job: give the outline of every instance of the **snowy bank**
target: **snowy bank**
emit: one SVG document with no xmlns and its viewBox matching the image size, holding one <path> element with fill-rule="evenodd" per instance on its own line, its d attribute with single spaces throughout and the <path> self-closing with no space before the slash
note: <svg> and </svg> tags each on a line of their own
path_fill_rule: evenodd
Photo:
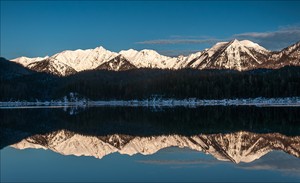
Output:
<svg viewBox="0 0 300 183">
<path fill-rule="evenodd" d="M 209 106 L 256 106 L 260 107 L 277 106 L 300 107 L 300 97 L 274 98 L 266 98 L 258 97 L 260 98 L 236 99 L 209 100 L 207 100 L 192 98 L 180 100 L 174 99 L 157 99 L 135 100 L 104 100 L 94 101 L 85 99 L 67 100 L 65 97 L 64 100 L 40 101 L 31 102 L 27 101 L 14 101 L 0 102 L 0 108 L 13 108 L 30 107 L 34 108 L 49 107 L 91 107 L 102 106 L 113 107 L 117 106 L 124 107 L 128 106 L 129 107 L 174 107 L 181 106 L 186 107 Z"/>
</svg>

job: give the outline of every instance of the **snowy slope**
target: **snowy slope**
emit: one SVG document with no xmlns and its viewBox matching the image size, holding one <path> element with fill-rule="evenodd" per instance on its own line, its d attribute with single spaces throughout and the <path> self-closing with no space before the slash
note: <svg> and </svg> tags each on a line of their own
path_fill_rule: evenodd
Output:
<svg viewBox="0 0 300 183">
<path fill-rule="evenodd" d="M 193 53 L 187 56 L 179 56 L 177 57 L 175 62 L 173 66 L 174 69 L 178 69 L 187 68 L 190 64 L 191 63 L 196 59 L 202 55 L 204 53 L 201 51 L 199 52 Z"/>
<path fill-rule="evenodd" d="M 229 42 L 224 42 L 218 43 L 211 48 L 204 52 L 199 58 L 194 60 L 193 63 L 189 64 L 191 68 L 204 69 L 230 69 L 242 71 L 257 68 L 261 64 L 267 61 L 268 56 L 270 52 L 257 44 L 247 40 L 239 41 L 235 39 Z"/>
<path fill-rule="evenodd" d="M 270 68 L 280 68 L 286 66 L 292 66 L 290 65 L 296 66 L 300 66 L 300 42 L 298 42 L 278 52 L 274 52 L 269 58 L 269 59 L 268 63 L 263 65 L 263 67 Z"/>
<path fill-rule="evenodd" d="M 161 55 L 155 51 L 146 49 L 139 51 L 131 49 L 127 50 L 123 50 L 118 53 L 112 52 L 102 47 L 98 47 L 94 49 L 80 50 L 80 49 L 72 51 L 68 50 L 56 54 L 50 57 L 42 57 L 32 58 L 22 57 L 11 60 L 33 70 L 38 69 L 38 71 L 46 72 L 63 76 L 86 70 L 92 70 L 98 68 L 114 70 L 126 70 L 124 69 L 119 69 L 121 65 L 124 65 L 124 60 L 131 64 L 128 68 L 148 68 L 171 69 L 193 68 L 196 69 L 229 69 L 241 71 L 262 68 L 279 68 L 288 65 L 300 65 L 300 42 L 286 48 L 279 52 L 272 52 L 255 43 L 248 40 L 244 40 L 240 41 L 235 39 L 229 42 L 220 42 L 208 49 L 185 56 L 171 57 Z M 44 65 L 44 69 L 40 69 L 40 67 L 33 67 L 33 65 Z M 45 60 L 49 60 L 42 64 L 37 63 Z M 70 70 L 75 70 L 76 72 L 70 72 Z M 45 63 L 50 64 L 45 67 Z M 58 67 L 60 64 L 59 69 L 53 69 Z M 56 66 L 50 65 L 54 63 Z"/>
<path fill-rule="evenodd" d="M 80 49 L 73 51 L 68 50 L 54 55 L 49 58 L 52 60 L 56 60 L 65 64 L 73 68 L 77 71 L 89 70 L 93 69 L 97 67 L 103 63 L 117 56 L 118 54 L 105 49 L 106 48 L 100 47 L 98 47 L 94 49 L 80 50 Z"/>
<path fill-rule="evenodd" d="M 276 150 L 280 150 L 300 158 L 300 136 L 288 137 L 277 133 L 269 134 L 258 134 L 247 132 L 239 132 L 228 134 L 216 134 L 187 136 L 175 135 L 166 135 L 143 137 L 117 134 L 104 136 L 88 136 L 78 134 L 64 130 L 59 131 L 43 135 L 37 135 L 24 139 L 20 142 L 13 145 L 12 146 L 18 149 L 37 148 L 49 149 L 58 153 L 65 155 L 88 156 L 92 156 L 97 158 L 101 158 L 109 154 L 117 152 L 121 154 L 133 155 L 139 153 L 139 154 L 148 155 L 153 154 L 164 148 L 171 147 L 187 148 L 198 151 L 207 153 L 212 155 L 219 160 L 224 161 L 231 161 L 235 163 L 246 162 L 251 162 L 257 159 L 271 151 Z"/>
<path fill-rule="evenodd" d="M 10 60 L 17 63 L 18 63 L 26 67 L 30 64 L 34 62 L 40 61 L 44 60 L 48 58 L 48 56 L 44 57 L 40 57 L 30 58 L 22 56 L 23 57 L 21 57 L 14 59 Z"/>
<path fill-rule="evenodd" d="M 174 64 L 173 59 L 170 57 L 165 56 L 161 55 L 155 51 L 153 50 L 149 50 L 145 49 L 140 51 L 132 50 L 134 49 L 130 49 L 125 51 L 120 51 L 119 53 L 132 62 L 136 67 L 141 68 L 161 68 L 163 69 L 168 68 L 172 68 Z"/>
<path fill-rule="evenodd" d="M 74 51 L 68 50 L 58 53 L 50 57 L 46 57 L 42 58 L 41 57 L 33 58 L 22 57 L 11 60 L 21 64 L 24 66 L 36 71 L 49 73 L 57 75 L 64 76 L 76 73 L 81 71 L 94 69 L 105 62 L 110 60 L 119 54 L 109 51 L 102 47 L 96 47 L 98 48 L 83 50 L 79 49 Z"/>
<path fill-rule="evenodd" d="M 63 63 L 56 60 L 52 60 L 48 58 L 47 59 L 40 61 L 34 62 L 27 65 L 28 68 L 39 72 L 44 72 L 57 75 L 60 76 L 67 76 L 73 74 L 77 73 L 76 72 L 73 68 Z"/>
</svg>

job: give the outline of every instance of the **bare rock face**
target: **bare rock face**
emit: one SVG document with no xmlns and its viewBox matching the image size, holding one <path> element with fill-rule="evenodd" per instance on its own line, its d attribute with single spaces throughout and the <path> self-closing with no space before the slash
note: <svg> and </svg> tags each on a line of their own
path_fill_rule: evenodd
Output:
<svg viewBox="0 0 300 183">
<path fill-rule="evenodd" d="M 102 64 L 95 69 L 98 70 L 106 70 L 121 71 L 133 69 L 136 69 L 136 67 L 131 63 L 126 58 L 121 55 L 118 56 Z"/>
</svg>

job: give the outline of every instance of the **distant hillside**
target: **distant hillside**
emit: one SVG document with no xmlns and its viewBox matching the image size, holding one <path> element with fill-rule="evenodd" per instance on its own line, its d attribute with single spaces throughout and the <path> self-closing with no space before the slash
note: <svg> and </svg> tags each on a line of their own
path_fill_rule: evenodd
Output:
<svg viewBox="0 0 300 183">
<path fill-rule="evenodd" d="M 0 57 L 0 78 L 1 80 L 6 79 L 10 79 L 21 76 L 26 75 L 32 74 L 35 72 L 26 68 L 21 65 L 14 62 L 9 61 L 4 58 Z"/>
</svg>

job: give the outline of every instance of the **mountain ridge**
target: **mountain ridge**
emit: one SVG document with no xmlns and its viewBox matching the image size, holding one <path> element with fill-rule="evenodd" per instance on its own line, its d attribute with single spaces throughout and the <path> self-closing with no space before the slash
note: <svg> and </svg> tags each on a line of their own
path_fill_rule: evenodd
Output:
<svg viewBox="0 0 300 183">
<path fill-rule="evenodd" d="M 107 155 L 117 152 L 121 154 L 133 155 L 136 154 L 151 155 L 162 149 L 169 147 L 189 148 L 189 149 L 210 154 L 220 161 L 230 161 L 234 163 L 238 163 L 243 162 L 248 163 L 253 161 L 274 150 L 281 150 L 296 157 L 300 157 L 300 151 L 299 136 L 289 137 L 277 133 L 269 134 L 259 134 L 243 131 L 226 134 L 204 134 L 191 136 L 173 135 L 165 135 L 144 137 L 116 134 L 104 136 L 87 136 L 78 134 L 65 130 L 60 130 L 49 134 L 39 135 L 35 135 L 22 140 L 11 146 L 18 149 L 35 148 L 49 149 L 55 152 L 65 155 L 88 156 L 92 156 L 100 159 Z"/>
<path fill-rule="evenodd" d="M 25 57 L 21 57 L 10 60 L 17 63 L 18 63 L 32 70 L 50 73 L 55 75 L 64 76 L 71 75 L 78 72 L 89 70 L 95 70 L 102 65 L 102 69 L 105 69 L 117 71 L 119 67 L 110 67 L 109 64 L 122 65 L 123 69 L 120 70 L 145 68 L 166 69 L 176 70 L 180 69 L 189 68 L 202 70 L 205 69 L 226 69 L 242 71 L 265 68 L 277 69 L 289 65 L 300 66 L 300 41 L 280 51 L 270 51 L 255 43 L 248 40 L 244 40 L 240 41 L 235 39 L 229 42 L 220 42 L 208 49 L 185 56 L 181 55 L 177 57 L 170 57 L 162 55 L 153 50 L 146 49 L 139 51 L 131 49 L 127 50 L 123 50 L 117 53 L 107 50 L 101 46 L 94 49 L 81 50 L 81 49 L 73 50 L 66 50 L 51 56 L 31 58 Z M 119 62 L 126 60 L 126 62 L 121 63 Z M 39 62 L 45 62 L 42 64 Z"/>
</svg>

